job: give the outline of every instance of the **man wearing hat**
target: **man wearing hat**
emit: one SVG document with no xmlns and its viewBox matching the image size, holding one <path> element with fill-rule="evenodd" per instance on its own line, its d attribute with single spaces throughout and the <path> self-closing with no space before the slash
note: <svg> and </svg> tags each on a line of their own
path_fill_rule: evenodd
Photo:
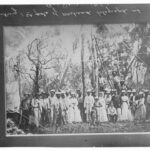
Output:
<svg viewBox="0 0 150 150">
<path fill-rule="evenodd" d="M 29 103 L 30 105 L 29 96 L 31 96 L 27 93 L 24 93 L 24 98 L 21 102 L 20 107 L 21 113 L 23 117 L 20 118 L 22 118 L 21 122 L 21 126 L 25 129 L 29 128 L 28 127 L 29 113 Z"/>
<path fill-rule="evenodd" d="M 107 110 L 110 103 L 112 98 L 110 93 L 110 89 L 107 89 L 105 95 L 104 99 L 105 97 L 106 106 L 106 108 Z"/>
<path fill-rule="evenodd" d="M 28 120 L 30 120 L 29 123 L 30 121 L 30 125 L 35 124 L 35 125 L 38 130 L 39 124 L 40 126 L 41 114 L 41 109 L 39 103 L 39 95 L 41 94 L 36 93 L 34 97 L 32 98 L 31 102 L 31 106 L 33 110 L 33 115 L 29 116 L 32 118 Z"/>
<path fill-rule="evenodd" d="M 60 101 L 61 109 L 62 119 L 62 123 L 65 124 L 67 123 L 68 114 L 67 110 L 68 112 L 69 105 L 67 101 L 66 102 L 65 92 L 63 91 L 61 91 L 61 97 Z"/>
<path fill-rule="evenodd" d="M 112 96 L 111 101 L 112 101 L 115 108 L 116 108 L 117 103 L 116 100 L 117 90 L 116 89 L 112 89 Z"/>
<path fill-rule="evenodd" d="M 93 125 L 95 125 L 95 123 L 100 124 L 100 114 L 101 116 L 100 111 L 100 107 L 102 107 L 102 106 L 98 97 L 95 97 L 94 107 L 93 105 L 92 110 L 92 119 L 93 123 L 92 121 Z"/>
<path fill-rule="evenodd" d="M 111 101 L 113 104 L 113 108 L 114 106 L 117 112 L 117 120 L 120 121 L 121 119 L 121 96 L 122 95 L 118 94 L 115 90 L 114 93 L 112 97 L 112 101 Z"/>
<path fill-rule="evenodd" d="M 43 92 L 42 91 L 39 95 L 39 104 L 40 108 L 41 112 L 40 110 L 41 116 L 41 120 L 44 126 L 45 122 L 46 124 L 47 118 L 46 119 L 47 112 L 47 107 L 45 101 L 45 93 Z"/>
<path fill-rule="evenodd" d="M 84 106 L 86 117 L 86 121 L 88 124 L 91 120 L 91 111 L 94 103 L 94 99 L 90 92 L 92 91 L 88 90 L 87 92 L 87 96 L 85 98 L 84 102 Z"/>
<path fill-rule="evenodd" d="M 54 125 L 52 126 L 56 125 L 56 121 L 58 110 L 59 104 L 55 94 L 55 90 L 51 90 L 50 93 L 49 99 L 50 113 L 50 121 L 51 119 L 50 123 L 51 121 L 51 125 Z M 56 93 L 57 95 L 57 92 Z"/>
<path fill-rule="evenodd" d="M 127 89 L 128 96 L 129 98 L 132 92 L 130 89 L 128 91 Z"/>
<path fill-rule="evenodd" d="M 131 91 L 130 100 L 131 113 L 134 119 L 136 108 L 136 103 L 135 99 L 136 95 L 136 90 L 134 89 Z"/>
<path fill-rule="evenodd" d="M 62 105 L 61 96 L 61 92 L 56 92 L 56 100 L 57 98 L 56 102 L 57 100 L 56 107 L 57 105 L 55 112 L 55 119 L 54 117 L 55 121 L 54 124 L 57 126 L 61 126 L 62 124 L 62 109 L 61 111 Z"/>
<path fill-rule="evenodd" d="M 78 90 L 77 95 L 78 105 L 80 112 L 80 114 L 83 122 L 84 119 L 84 114 L 83 101 L 83 96 L 80 90 Z"/>
</svg>

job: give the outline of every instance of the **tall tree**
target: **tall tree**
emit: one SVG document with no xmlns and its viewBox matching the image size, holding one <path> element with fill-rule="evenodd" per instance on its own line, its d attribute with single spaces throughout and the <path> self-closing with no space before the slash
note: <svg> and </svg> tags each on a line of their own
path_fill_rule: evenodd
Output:
<svg viewBox="0 0 150 150">
<path fill-rule="evenodd" d="M 81 53 L 81 59 L 82 73 L 82 87 L 83 85 L 82 89 L 83 95 L 83 100 L 84 102 L 85 94 L 85 79 L 84 66 L 84 36 L 82 33 L 81 38 L 81 46 L 82 44 Z"/>
<path fill-rule="evenodd" d="M 63 58 L 63 56 L 59 55 L 57 56 L 55 53 L 55 48 L 51 50 L 47 51 L 47 49 L 46 49 L 48 45 L 46 44 L 48 44 L 45 40 L 39 39 L 35 39 L 28 45 L 27 54 L 26 52 L 27 57 L 32 64 L 33 67 L 30 70 L 34 72 L 34 75 L 29 74 L 29 77 L 32 79 L 33 83 L 33 93 L 36 94 L 39 92 L 40 87 L 39 82 L 42 78 L 42 71 L 47 69 L 51 69 L 55 67 L 56 66 L 51 65 L 51 63 L 53 60 L 57 60 L 59 63 L 59 59 Z"/>
</svg>

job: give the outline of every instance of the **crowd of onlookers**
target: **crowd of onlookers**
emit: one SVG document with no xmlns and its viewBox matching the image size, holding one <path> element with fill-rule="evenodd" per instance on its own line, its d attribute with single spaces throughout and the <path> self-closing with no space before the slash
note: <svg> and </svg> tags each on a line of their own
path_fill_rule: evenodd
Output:
<svg viewBox="0 0 150 150">
<path fill-rule="evenodd" d="M 22 116 L 21 123 L 22 128 L 29 128 L 31 129 L 36 127 L 45 126 L 59 126 L 71 123 L 75 123 L 84 122 L 88 123 L 92 125 L 98 125 L 102 122 L 112 122 L 114 123 L 118 121 L 144 121 L 150 119 L 150 95 L 149 91 L 141 91 L 137 92 L 135 89 L 131 90 L 122 90 L 118 93 L 116 89 L 105 89 L 99 92 L 97 97 L 94 91 L 90 90 L 86 91 L 86 95 L 83 99 L 83 95 L 80 90 L 74 91 L 70 91 L 68 90 L 64 91 L 60 91 L 50 90 L 49 93 L 42 92 L 33 96 L 29 94 L 24 94 L 24 99 L 22 100 L 20 108 Z"/>
</svg>

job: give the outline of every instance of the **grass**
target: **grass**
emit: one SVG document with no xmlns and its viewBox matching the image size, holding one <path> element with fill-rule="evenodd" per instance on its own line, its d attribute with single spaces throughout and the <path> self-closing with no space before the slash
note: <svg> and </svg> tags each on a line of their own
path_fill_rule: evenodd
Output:
<svg viewBox="0 0 150 150">
<path fill-rule="evenodd" d="M 107 122 L 105 123 L 101 123 L 101 125 L 96 126 L 90 125 L 86 123 L 84 123 L 68 124 L 57 128 L 57 129 L 54 127 L 40 128 L 38 132 L 40 134 L 65 134 L 70 133 L 68 134 L 81 133 L 115 133 L 122 132 L 120 133 L 137 132 L 150 132 L 150 122 L 141 123 L 137 123 L 136 125 L 132 122 L 121 122 L 113 123 Z"/>
</svg>

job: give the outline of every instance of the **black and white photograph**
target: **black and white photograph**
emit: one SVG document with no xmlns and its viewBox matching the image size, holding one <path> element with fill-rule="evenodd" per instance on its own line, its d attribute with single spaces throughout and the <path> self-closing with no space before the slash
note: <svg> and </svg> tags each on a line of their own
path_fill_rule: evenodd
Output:
<svg viewBox="0 0 150 150">
<path fill-rule="evenodd" d="M 8 26 L 3 28 L 4 32 L 5 71 L 6 97 L 6 135 L 19 135 L 46 134 L 65 134 L 104 133 L 115 133 L 150 132 L 150 59 L 150 23 L 140 24 L 131 23 L 133 24 L 113 24 L 69 25 L 29 26 Z"/>
<path fill-rule="evenodd" d="M 56 5 L 48 5 L 4 5 L 0 6 L 0 89 L 0 146 L 16 147 L 20 146 L 43 147 L 70 147 L 101 147 L 105 146 L 109 147 L 120 146 L 149 146 L 150 135 L 150 15 L 150 5 L 146 4 L 114 4 Z"/>
</svg>

